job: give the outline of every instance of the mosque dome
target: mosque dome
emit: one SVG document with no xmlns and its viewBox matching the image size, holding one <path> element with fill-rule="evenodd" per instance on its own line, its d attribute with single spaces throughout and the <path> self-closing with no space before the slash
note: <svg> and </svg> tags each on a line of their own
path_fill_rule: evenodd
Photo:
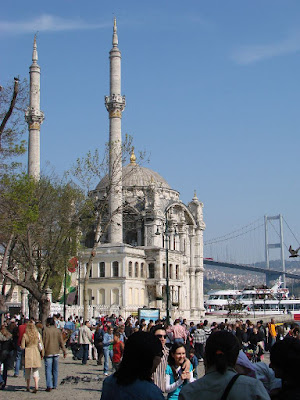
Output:
<svg viewBox="0 0 300 400">
<path fill-rule="evenodd" d="M 122 175 L 122 182 L 123 188 L 130 187 L 147 187 L 153 184 L 158 187 L 167 189 L 171 189 L 167 181 L 156 172 L 148 168 L 142 167 L 132 162 L 124 167 L 123 166 Z M 108 185 L 109 178 L 107 174 L 100 182 L 97 186 L 96 190 L 104 190 Z"/>
</svg>

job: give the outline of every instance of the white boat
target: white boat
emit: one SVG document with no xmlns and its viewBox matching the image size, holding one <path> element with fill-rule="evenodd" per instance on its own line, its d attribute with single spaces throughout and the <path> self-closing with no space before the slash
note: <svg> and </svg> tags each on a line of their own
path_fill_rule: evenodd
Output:
<svg viewBox="0 0 300 400">
<path fill-rule="evenodd" d="M 209 292 L 208 298 L 205 302 L 206 314 L 218 315 L 239 314 L 249 315 L 253 316 L 272 315 L 287 313 L 293 315 L 296 320 L 300 319 L 300 299 L 295 299 L 289 298 L 289 290 L 281 287 L 282 282 L 279 280 L 271 289 L 264 286 L 255 288 L 256 287 L 247 288 L 240 290 L 214 290 Z"/>
</svg>

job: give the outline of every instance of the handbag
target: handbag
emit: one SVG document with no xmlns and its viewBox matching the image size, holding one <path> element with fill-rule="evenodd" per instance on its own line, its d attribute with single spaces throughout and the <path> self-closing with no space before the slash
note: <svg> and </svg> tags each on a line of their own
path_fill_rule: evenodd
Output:
<svg viewBox="0 0 300 400">
<path fill-rule="evenodd" d="M 38 338 L 38 348 L 40 352 L 41 353 L 42 353 L 44 349 L 43 344 L 41 340 L 41 337 L 39 333 Z"/>
</svg>

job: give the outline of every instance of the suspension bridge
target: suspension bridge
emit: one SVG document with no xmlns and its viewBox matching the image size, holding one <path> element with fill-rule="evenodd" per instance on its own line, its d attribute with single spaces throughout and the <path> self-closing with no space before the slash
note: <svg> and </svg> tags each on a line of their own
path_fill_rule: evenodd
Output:
<svg viewBox="0 0 300 400">
<path fill-rule="evenodd" d="M 220 267 L 253 272 L 261 274 L 265 274 L 267 286 L 271 286 L 271 282 L 281 277 L 284 287 L 286 287 L 286 278 L 291 279 L 300 280 L 300 260 L 296 257 L 293 258 L 292 267 L 288 272 L 286 269 L 285 250 L 289 251 L 289 244 L 294 243 L 296 247 L 300 247 L 299 241 L 287 222 L 281 214 L 274 216 L 265 216 L 227 234 L 208 240 L 204 242 L 204 264 L 211 266 Z M 276 267 L 270 265 L 270 256 L 271 250 L 280 262 Z M 285 235 L 289 241 L 287 245 L 284 235 L 284 228 L 289 233 Z"/>
</svg>

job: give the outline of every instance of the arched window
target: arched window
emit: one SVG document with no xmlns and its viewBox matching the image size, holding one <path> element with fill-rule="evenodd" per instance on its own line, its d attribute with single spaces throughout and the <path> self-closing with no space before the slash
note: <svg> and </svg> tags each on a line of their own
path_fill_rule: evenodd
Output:
<svg viewBox="0 0 300 400">
<path fill-rule="evenodd" d="M 111 293 L 111 305 L 115 304 L 118 305 L 119 305 L 119 290 L 117 289 L 113 289 Z"/>
<path fill-rule="evenodd" d="M 141 275 L 140 274 L 141 278 L 144 278 L 144 263 L 141 263 L 140 273 Z"/>
<path fill-rule="evenodd" d="M 118 261 L 114 261 L 112 265 L 112 277 L 118 277 L 119 275 L 119 265 Z"/>
<path fill-rule="evenodd" d="M 166 265 L 167 264 L 163 263 L 163 278 L 166 279 Z"/>
<path fill-rule="evenodd" d="M 173 279 L 173 265 L 171 264 L 169 264 L 169 278 L 172 279 Z"/>
<path fill-rule="evenodd" d="M 149 263 L 148 267 L 149 271 L 149 275 L 148 273 L 150 279 L 154 279 L 155 277 L 155 264 L 153 263 Z"/>
<path fill-rule="evenodd" d="M 135 262 L 135 277 L 138 277 L 138 262 Z"/>
<path fill-rule="evenodd" d="M 99 265 L 99 271 L 98 276 L 101 277 L 105 277 L 105 262 L 100 262 Z"/>
<path fill-rule="evenodd" d="M 134 291 L 134 303 L 135 305 L 139 305 L 139 289 L 135 288 Z"/>
<path fill-rule="evenodd" d="M 98 298 L 99 304 L 104 305 L 105 305 L 105 289 L 100 289 L 99 292 L 99 300 Z"/>
<path fill-rule="evenodd" d="M 132 288 L 129 288 L 129 298 L 128 296 L 129 300 L 129 304 L 132 305 L 133 304 L 132 299 L 133 301 L 132 296 Z"/>
<path fill-rule="evenodd" d="M 140 291 L 140 305 L 144 305 L 145 303 L 145 290 L 143 287 Z"/>
<path fill-rule="evenodd" d="M 179 265 L 176 265 L 176 279 L 179 279 Z"/>
<path fill-rule="evenodd" d="M 89 274 L 89 278 L 92 278 L 92 274 L 93 270 L 92 272 L 93 268 L 93 266 L 92 264 L 90 270 Z M 87 263 L 86 266 L 86 270 L 87 272 L 88 265 Z"/>
<path fill-rule="evenodd" d="M 129 261 L 128 266 L 128 276 L 131 277 L 132 277 L 132 263 L 133 262 Z"/>
</svg>

